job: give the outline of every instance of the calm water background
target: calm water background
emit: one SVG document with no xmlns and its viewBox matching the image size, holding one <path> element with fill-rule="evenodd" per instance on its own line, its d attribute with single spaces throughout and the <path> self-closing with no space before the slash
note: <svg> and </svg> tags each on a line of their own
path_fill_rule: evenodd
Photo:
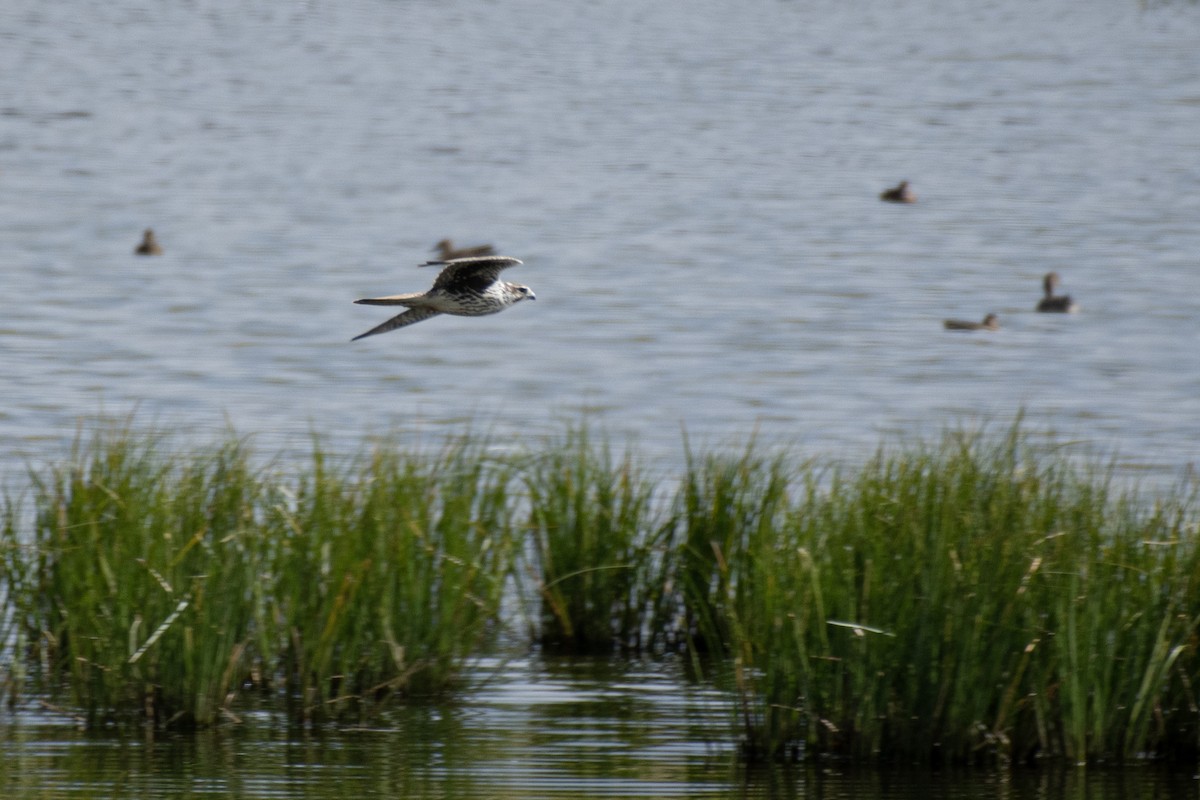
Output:
<svg viewBox="0 0 1200 800">
<path fill-rule="evenodd" d="M 1135 479 L 1173 482 L 1200 454 L 1200 7 L 1194 2 L 945 0 L 553 3 L 542 0 L 411 0 L 289 3 L 216 0 L 164 3 L 8 0 L 0 6 L 0 475 L 10 487 L 28 465 L 61 460 L 82 419 L 126 414 L 211 441 L 232 427 L 270 454 L 305 451 L 314 430 L 331 450 L 359 451 L 365 436 L 384 431 L 436 439 L 473 423 L 502 441 L 555 432 L 586 414 L 654 458 L 679 459 L 682 428 L 696 441 L 739 446 L 751 432 L 819 456 L 858 460 L 884 440 L 1013 418 L 1023 408 L 1030 427 L 1114 455 Z M 447 786 L 449 756 L 434 748 L 412 754 L 381 732 L 331 742 L 336 776 L 287 735 L 148 745 L 81 738 L 60 725 L 29 720 L 5 745 L 75 795 L 92 790 L 62 762 L 95 751 L 114 765 L 103 793 L 124 779 L 141 797 L 222 791 L 236 778 L 246 796 L 303 796 L 310 781 L 404 789 L 411 796 L 470 795 Z M 528 761 L 543 753 L 611 753 L 615 739 L 592 724 L 569 735 L 529 709 L 540 680 L 506 710 L 466 708 L 426 722 L 471 737 L 481 722 L 525 730 L 523 756 L 500 751 L 468 780 L 517 796 L 763 794 L 711 776 L 704 745 L 654 744 L 654 723 L 627 735 L 654 754 L 633 767 L 613 765 L 600 787 Z M 384 319 L 388 311 L 352 305 L 354 297 L 425 289 L 433 275 L 414 268 L 445 235 L 465 243 L 491 242 L 526 263 L 510 276 L 536 288 L 538 301 L 483 319 L 442 318 L 352 345 L 349 338 Z M 1057 269 L 1084 311 L 1072 316 L 1032 314 L 1044 272 Z M 1000 333 L 945 334 L 943 317 L 979 318 L 1000 314 Z M 427 788 L 392 785 L 379 765 L 410 756 Z M 877 193 L 906 177 L 921 197 L 914 207 L 880 203 Z M 208 761 L 260 769 L 260 749 L 280 771 L 261 778 L 209 772 Z M 167 252 L 156 259 L 131 255 L 143 227 L 155 228 Z"/>
<path fill-rule="evenodd" d="M 752 430 L 818 455 L 856 460 L 883 441 L 1027 413 L 1030 426 L 1116 454 L 1131 468 L 1175 477 L 1200 454 L 1200 7 L 1192 3 L 895 0 L 846 4 L 835 0 L 553 3 L 542 0 L 420 2 L 7 2 L 0 9 L 0 364 L 0 456 L 8 470 L 61 455 L 81 419 L 136 410 L 140 419 L 217 438 L 231 426 L 270 452 L 306 450 L 313 430 L 333 449 L 358 450 L 364 435 L 386 429 L 437 437 L 473 420 L 502 439 L 553 431 L 586 413 L 651 456 L 680 457 L 682 426 L 698 442 L 741 443 Z M 352 305 L 357 296 L 425 289 L 434 276 L 415 267 L 439 238 L 491 243 L 526 262 L 510 276 L 535 288 L 539 300 L 486 319 L 444 318 L 350 345 L 389 310 Z M 1044 272 L 1055 269 L 1084 311 L 1072 317 L 1032 314 Z M 1005 329 L 989 336 L 943 332 L 943 317 L 979 318 L 996 311 Z M 880 203 L 877 192 L 903 178 L 912 180 L 921 202 L 910 207 Z M 154 227 L 167 252 L 158 259 L 131 255 L 144 227 Z"/>
<path fill-rule="evenodd" d="M 220 796 L 264 798 L 513 798 L 705 798 L 870 800 L 1061 800 L 1067 798 L 1190 798 L 1200 795 L 1196 775 L 1135 766 L 1124 770 L 1042 769 L 948 771 L 908 770 L 849 770 L 838 767 L 744 770 L 734 765 L 726 697 L 687 683 L 677 665 L 652 665 L 614 661 L 536 659 L 507 662 L 478 692 L 470 692 L 454 707 L 401 709 L 370 727 L 349 731 L 295 731 L 266 714 L 245 714 L 244 725 L 191 735 L 144 738 L 127 734 L 78 732 L 59 715 L 26 714 L 20 725 L 0 725 L 0 790 L 5 798 L 187 798 Z"/>
</svg>

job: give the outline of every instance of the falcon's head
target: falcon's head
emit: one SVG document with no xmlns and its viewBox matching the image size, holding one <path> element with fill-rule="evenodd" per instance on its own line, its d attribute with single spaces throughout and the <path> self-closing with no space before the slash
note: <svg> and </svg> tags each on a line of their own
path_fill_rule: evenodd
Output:
<svg viewBox="0 0 1200 800">
<path fill-rule="evenodd" d="M 523 285 L 509 283 L 508 286 L 509 291 L 512 296 L 512 302 L 518 302 L 525 299 L 536 300 L 535 294 L 531 288 Z"/>
</svg>

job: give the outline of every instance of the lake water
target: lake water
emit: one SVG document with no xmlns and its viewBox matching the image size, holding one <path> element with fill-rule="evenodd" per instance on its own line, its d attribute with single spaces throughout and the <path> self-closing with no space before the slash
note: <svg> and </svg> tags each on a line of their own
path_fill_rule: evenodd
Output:
<svg viewBox="0 0 1200 800">
<path fill-rule="evenodd" d="M 554 3 L 543 0 L 395 0 L 286 3 L 5 0 L 0 12 L 0 480 L 19 487 L 26 464 L 60 461 L 80 425 L 100 415 L 126 416 L 212 441 L 232 428 L 269 453 L 305 451 L 315 430 L 330 450 L 354 451 L 381 430 L 433 440 L 473 425 L 503 442 L 535 439 L 585 415 L 650 457 L 678 461 L 684 429 L 694 442 L 740 447 L 751 433 L 816 456 L 860 460 L 881 442 L 1025 416 L 1029 428 L 1118 457 L 1123 474 L 1170 484 L 1200 457 L 1200 6 L 1196 2 L 839 0 Z M 656 699 L 626 729 L 621 714 L 603 725 L 564 702 L 562 729 L 533 711 L 554 688 L 539 680 L 506 688 L 511 703 L 439 712 L 420 723 L 465 739 L 411 751 L 389 727 L 314 749 L 268 723 L 211 739 L 147 743 L 77 734 L 57 717 L 32 715 L 2 735 L 39 795 L 180 796 L 228 791 L 247 796 L 309 796 L 309 783 L 383 788 L 412 796 L 474 796 L 447 783 L 452 746 L 490 796 L 773 796 L 775 789 L 710 777 L 710 720 L 658 736 Z M 351 345 L 348 339 L 385 319 L 389 310 L 352 305 L 353 298 L 425 289 L 434 276 L 416 267 L 440 238 L 494 245 L 526 263 L 508 275 L 535 288 L 538 299 L 489 318 L 442 318 Z M 1056 269 L 1083 310 L 1074 316 L 1033 314 L 1043 274 Z M 997 312 L 1000 332 L 945 333 L 943 318 L 979 318 Z M 880 203 L 877 193 L 906 177 L 921 198 L 910 207 Z M 142 259 L 131 253 L 145 227 L 156 230 L 166 254 Z M 852 796 L 838 777 L 794 790 L 809 796 Z M 478 757 L 480 724 L 516 731 Z M 72 771 L 75 759 L 110 770 L 84 778 Z M 561 753 L 558 767 L 538 765 L 546 747 Z M 628 747 L 649 765 L 625 771 Z"/>
<path fill-rule="evenodd" d="M 209 0 L 163 4 L 10 0 L 0 8 L 0 364 L 0 454 L 6 471 L 61 456 L 80 422 L 107 413 L 218 438 L 231 427 L 269 453 L 306 449 L 313 430 L 333 449 L 358 450 L 364 436 L 383 430 L 437 437 L 473 421 L 503 441 L 555 431 L 584 414 L 653 457 L 679 458 L 684 427 L 693 441 L 740 445 L 751 431 L 811 454 L 857 460 L 882 441 L 1026 415 L 1029 427 L 1115 454 L 1136 474 L 1175 478 L 1200 455 L 1200 58 L 1200 6 L 1193 2 L 982 2 L 793 0 L 563 3 L 484 0 L 274 3 Z M 434 275 L 415 268 L 443 236 L 465 244 L 489 242 L 526 263 L 507 275 L 536 289 L 538 300 L 485 319 L 442 318 L 351 345 L 349 339 L 386 318 L 389 310 L 351 304 L 356 297 L 426 289 Z M 1083 312 L 1072 316 L 1033 314 L 1044 272 L 1056 269 Z M 997 312 L 1001 331 L 966 335 L 942 331 L 944 317 L 979 318 Z M 921 198 L 911 207 L 880 203 L 877 193 L 907 177 Z M 144 227 L 157 231 L 163 257 L 132 256 Z"/>
<path fill-rule="evenodd" d="M 133 798 L 149 800 L 221 796 L 252 798 L 427 798 L 540 800 L 544 798 L 741 798 L 748 800 L 823 798 L 830 800 L 976 800 L 1156 797 L 1195 797 L 1199 786 L 1196 775 L 1135 766 L 1121 770 L 1035 769 L 930 772 L 922 769 L 854 770 L 835 765 L 749 770 L 736 766 L 731 745 L 728 698 L 686 682 L 677 665 L 582 659 L 534 659 L 481 667 L 491 680 L 453 706 L 402 708 L 371 726 L 353 730 L 292 731 L 268 714 L 246 714 L 242 724 L 192 735 L 144 737 L 134 733 L 80 732 L 63 715 L 27 713 L 11 727 L 0 710 L 0 789 L 7 798 Z"/>
</svg>

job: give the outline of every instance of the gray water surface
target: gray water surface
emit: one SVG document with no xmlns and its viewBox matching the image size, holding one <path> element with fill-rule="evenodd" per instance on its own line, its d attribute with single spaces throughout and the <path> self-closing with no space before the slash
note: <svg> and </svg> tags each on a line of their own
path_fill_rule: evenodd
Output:
<svg viewBox="0 0 1200 800">
<path fill-rule="evenodd" d="M 186 735 L 76 730 L 67 715 L 26 710 L 14 717 L 0 710 L 0 789 L 5 797 L 70 798 L 94 797 L 148 800 L 208 797 L 281 798 L 427 798 L 540 800 L 544 798 L 705 798 L 871 800 L 941 800 L 1191 797 L 1197 793 L 1197 776 L 1140 765 L 1118 770 L 1041 768 L 946 770 L 892 768 L 863 770 L 836 764 L 746 769 L 735 760 L 731 698 L 688 682 L 676 662 L 653 664 L 617 660 L 523 658 L 481 665 L 473 677 L 489 680 L 451 704 L 402 708 L 360 728 L 289 729 L 270 714 L 235 708 L 242 723 Z"/>
<path fill-rule="evenodd" d="M 654 455 L 679 456 L 682 429 L 699 442 L 742 443 L 751 432 L 822 455 L 857 460 L 884 440 L 1025 415 L 1030 427 L 1119 456 L 1132 473 L 1172 478 L 1197 459 L 1200 436 L 1200 58 L 1200 5 L 1188 2 L 814 2 L 579 3 L 399 0 L 293 4 L 215 0 L 160 4 L 10 0 L 0 8 L 0 356 L 0 445 L 6 473 L 62 454 L 82 419 L 123 414 L 212 439 L 233 428 L 270 452 L 304 450 L 314 430 L 334 449 L 356 450 L 365 435 L 392 430 L 437 438 L 473 422 L 505 441 L 545 433 L 585 414 Z M 352 305 L 356 297 L 426 289 L 434 275 L 414 268 L 444 236 L 466 244 L 489 242 L 526 263 L 509 273 L 539 297 L 492 318 L 444 318 L 350 345 L 349 338 L 385 319 L 389 310 Z M 1043 273 L 1056 269 L 1083 312 L 1069 316 L 1033 314 Z M 944 333 L 943 317 L 978 318 L 995 311 L 1004 328 L 993 334 Z M 877 193 L 907 177 L 921 198 L 911 207 L 880 203 Z M 142 259 L 131 253 L 145 227 L 155 228 L 166 254 Z"/>
</svg>

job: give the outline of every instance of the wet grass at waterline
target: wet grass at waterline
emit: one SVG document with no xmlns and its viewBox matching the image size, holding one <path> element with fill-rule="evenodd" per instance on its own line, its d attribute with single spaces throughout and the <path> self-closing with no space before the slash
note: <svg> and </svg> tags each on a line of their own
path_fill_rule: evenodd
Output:
<svg viewBox="0 0 1200 800">
<path fill-rule="evenodd" d="M 244 447 L 234 442 L 209 453 L 166 454 L 160 439 L 104 431 L 66 466 L 34 478 L 35 523 L 29 536 L 17 530 L 15 507 L 7 506 L 2 575 L 18 637 L 9 636 L 7 656 L 32 672 L 35 686 L 81 710 L 91 724 L 138 716 L 170 728 L 204 725 L 235 716 L 239 698 L 249 692 L 280 692 L 296 722 L 360 716 L 395 694 L 436 693 L 452 688 L 465 658 L 476 651 L 496 620 L 511 556 L 505 474 L 464 441 L 433 455 L 404 456 L 386 448 L 336 467 L 317 449 L 307 470 L 290 480 L 253 470 Z"/>
<path fill-rule="evenodd" d="M 518 458 L 523 504 L 528 516 L 523 525 L 529 539 L 518 583 L 536 597 L 525 605 L 536 608 L 537 620 L 530 637 L 549 650 L 578 654 L 611 652 L 615 648 L 628 652 L 663 651 L 674 644 L 665 637 L 675 629 L 671 619 L 673 597 L 668 560 L 673 524 L 657 511 L 656 488 L 629 453 L 615 459 L 606 443 L 594 444 L 586 431 L 573 430 L 545 451 Z"/>
<path fill-rule="evenodd" d="M 280 702 L 294 721 L 360 720 L 397 699 L 452 695 L 470 658 L 485 653 L 497 630 L 562 653 L 683 653 L 704 677 L 729 688 L 742 752 L 748 760 L 824 756 L 927 763 L 1197 757 L 1200 734 L 1200 548 L 1195 502 L 1183 491 L 1152 498 L 1114 489 L 1108 473 L 1031 447 L 1017 428 L 1000 437 L 956 435 L 883 453 L 862 467 L 836 469 L 751 446 L 736 454 L 688 454 L 682 473 L 654 477 L 632 451 L 614 456 L 606 441 L 577 428 L 526 451 L 495 456 L 484 439 L 465 438 L 428 453 L 382 444 L 355 458 L 333 459 L 315 446 L 309 461 L 283 469 L 262 466 L 235 440 L 206 451 L 175 451 L 170 441 L 125 429 L 105 429 L 61 466 L 34 474 L 30 490 L 6 494 L 0 552 L 0 662 L 12 697 L 31 690 L 100 723 L 128 718 L 175 728 L 235 721 L 250 703 Z"/>
<path fill-rule="evenodd" d="M 751 526 L 745 552 L 726 556 L 744 592 L 724 615 L 735 660 L 735 680 L 744 715 L 745 743 L 751 757 L 776 756 L 803 742 L 809 751 L 847 755 L 855 759 L 953 763 L 1059 757 L 1072 761 L 1178 755 L 1195 759 L 1199 733 L 1200 555 L 1194 502 L 1178 499 L 1140 502 L 1131 494 L 1113 496 L 1106 474 L 1025 457 L 1016 432 L 997 444 L 951 436 L 936 450 L 917 449 L 879 458 L 852 474 L 835 474 L 824 491 L 807 475 L 770 530 Z M 773 475 L 764 472 L 756 485 L 767 485 Z"/>
</svg>

